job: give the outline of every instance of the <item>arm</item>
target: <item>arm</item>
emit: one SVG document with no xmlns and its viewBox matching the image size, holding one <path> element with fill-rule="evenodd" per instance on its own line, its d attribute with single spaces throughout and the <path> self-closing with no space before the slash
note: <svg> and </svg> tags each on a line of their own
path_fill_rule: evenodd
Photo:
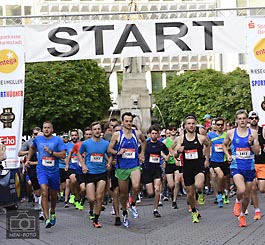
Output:
<svg viewBox="0 0 265 245">
<path fill-rule="evenodd" d="M 260 148 L 258 139 L 258 135 L 256 131 L 252 130 L 251 129 L 251 134 L 248 139 L 248 141 L 251 147 L 251 149 L 254 153 L 255 155 L 259 155 L 260 151 Z"/>
<path fill-rule="evenodd" d="M 114 151 L 114 147 L 116 143 L 118 138 L 119 138 L 119 134 L 120 134 L 119 132 L 115 132 L 112 136 L 110 142 L 108 146 L 107 152 L 113 155 L 119 154 L 118 153 L 115 149 Z"/>
<path fill-rule="evenodd" d="M 199 138 L 201 138 L 201 141 L 203 145 L 203 153 L 205 157 L 205 167 L 207 167 L 211 164 L 209 163 L 210 153 L 210 145 L 208 137 L 204 135 L 199 135 Z"/>
<path fill-rule="evenodd" d="M 69 167 L 69 163 L 73 153 L 73 149 L 71 149 L 69 153 L 67 158 L 65 160 L 65 171 L 68 171 Z"/>
<path fill-rule="evenodd" d="M 182 136 L 177 137 L 176 148 L 175 146 L 176 151 L 174 152 L 174 156 L 175 158 L 179 158 L 180 152 L 181 154 L 184 150 L 184 146 L 182 146 L 183 141 L 184 139 L 184 135 L 180 135 Z"/>
<path fill-rule="evenodd" d="M 86 166 L 83 158 L 79 151 L 77 152 L 77 156 L 82 168 L 82 172 L 85 173 L 89 172 L 88 171 L 88 170 L 87 166 Z"/>
<path fill-rule="evenodd" d="M 141 133 L 139 133 L 138 138 L 141 142 L 141 153 L 139 155 L 139 159 L 141 163 L 143 163 L 145 159 L 145 152 L 147 143 L 145 138 L 143 134 Z"/>
<path fill-rule="evenodd" d="M 232 157 L 229 153 L 230 146 L 232 141 L 231 138 L 232 133 L 233 129 L 231 130 L 229 130 L 226 135 L 226 137 L 223 142 L 222 146 L 224 153 L 227 157 L 228 162 L 231 162 L 232 161 Z"/>
</svg>

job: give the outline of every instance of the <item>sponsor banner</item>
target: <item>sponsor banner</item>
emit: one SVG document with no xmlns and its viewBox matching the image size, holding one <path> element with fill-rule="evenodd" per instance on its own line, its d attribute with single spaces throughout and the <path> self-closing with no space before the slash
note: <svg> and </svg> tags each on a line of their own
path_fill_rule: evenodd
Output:
<svg viewBox="0 0 265 245">
<path fill-rule="evenodd" d="M 260 121 L 260 125 L 265 125 L 265 19 L 256 17 L 254 18 L 249 18 L 247 23 L 247 27 L 248 53 L 248 62 L 250 79 L 250 83 L 252 98 L 252 102 L 253 110 L 259 114 Z"/>
<path fill-rule="evenodd" d="M 24 63 L 24 27 L 5 27 L 0 29 L 0 139 L 6 146 L 6 159 L 4 162 L 4 168 L 18 168 L 20 164 L 18 156 L 18 151 L 21 144 L 23 113 L 24 91 L 25 61 Z"/>
<path fill-rule="evenodd" d="M 245 25 L 246 19 L 243 17 L 232 17 L 230 18 L 215 18 L 183 19 L 152 20 L 104 21 L 95 21 L 76 23 L 60 23 L 49 25 L 29 25 L 25 26 L 25 40 L 26 62 L 34 62 L 64 60 L 95 59 L 102 58 L 149 56 L 165 56 L 194 54 L 217 53 L 244 53 L 246 49 L 246 38 Z"/>
</svg>

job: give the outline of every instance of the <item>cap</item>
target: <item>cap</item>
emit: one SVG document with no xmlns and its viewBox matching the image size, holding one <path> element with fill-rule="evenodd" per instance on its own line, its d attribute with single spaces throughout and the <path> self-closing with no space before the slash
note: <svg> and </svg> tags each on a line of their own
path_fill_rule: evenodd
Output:
<svg viewBox="0 0 265 245">
<path fill-rule="evenodd" d="M 203 118 L 204 119 L 209 119 L 211 117 L 210 114 L 206 114 Z"/>
<path fill-rule="evenodd" d="M 163 129 L 160 134 L 161 136 L 165 136 L 166 134 L 165 130 Z"/>
<path fill-rule="evenodd" d="M 68 133 L 63 133 L 62 137 L 64 138 L 65 136 L 65 138 L 68 137 L 69 139 L 69 137 Z"/>
<path fill-rule="evenodd" d="M 249 112 L 248 117 L 257 116 L 258 118 L 258 113 L 254 111 L 250 111 L 252 112 Z"/>
</svg>

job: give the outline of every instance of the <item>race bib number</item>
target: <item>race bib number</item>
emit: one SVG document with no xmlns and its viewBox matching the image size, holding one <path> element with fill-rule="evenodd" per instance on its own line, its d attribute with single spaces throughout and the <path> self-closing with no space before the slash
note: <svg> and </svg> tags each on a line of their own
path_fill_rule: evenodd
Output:
<svg viewBox="0 0 265 245">
<path fill-rule="evenodd" d="M 125 149 L 125 151 L 122 155 L 122 158 L 131 159 L 135 159 L 135 149 Z"/>
<path fill-rule="evenodd" d="M 42 160 L 42 165 L 48 167 L 53 167 L 55 163 L 55 158 L 51 157 L 43 157 Z"/>
<path fill-rule="evenodd" d="M 150 154 L 149 161 L 151 163 L 160 163 L 160 155 L 158 154 Z"/>
<path fill-rule="evenodd" d="M 71 161 L 73 164 L 77 164 L 78 162 L 78 157 L 77 156 L 73 156 L 71 157 Z"/>
<path fill-rule="evenodd" d="M 196 149 L 192 149 L 194 150 L 186 150 L 184 151 L 185 157 L 185 159 L 189 160 L 193 160 L 198 159 L 198 150 Z"/>
<path fill-rule="evenodd" d="M 103 162 L 103 154 L 92 153 L 90 157 L 90 162 L 95 162 L 99 163 Z"/>
<path fill-rule="evenodd" d="M 237 148 L 236 151 L 236 158 L 240 158 L 243 159 L 241 158 L 245 159 L 250 158 L 250 152 L 251 154 L 250 148 Z"/>
<path fill-rule="evenodd" d="M 214 148 L 215 150 L 215 152 L 223 152 L 222 144 L 215 144 Z"/>
</svg>

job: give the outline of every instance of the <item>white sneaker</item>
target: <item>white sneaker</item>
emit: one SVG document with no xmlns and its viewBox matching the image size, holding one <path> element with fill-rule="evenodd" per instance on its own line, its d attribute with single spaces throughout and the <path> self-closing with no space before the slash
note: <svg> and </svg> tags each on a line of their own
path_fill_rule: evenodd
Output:
<svg viewBox="0 0 265 245">
<path fill-rule="evenodd" d="M 135 206 L 131 206 L 132 216 L 134 218 L 139 218 L 139 214 Z"/>
<path fill-rule="evenodd" d="M 111 215 L 115 215 L 115 211 L 113 206 L 112 205 L 112 209 L 110 213 Z"/>
</svg>

